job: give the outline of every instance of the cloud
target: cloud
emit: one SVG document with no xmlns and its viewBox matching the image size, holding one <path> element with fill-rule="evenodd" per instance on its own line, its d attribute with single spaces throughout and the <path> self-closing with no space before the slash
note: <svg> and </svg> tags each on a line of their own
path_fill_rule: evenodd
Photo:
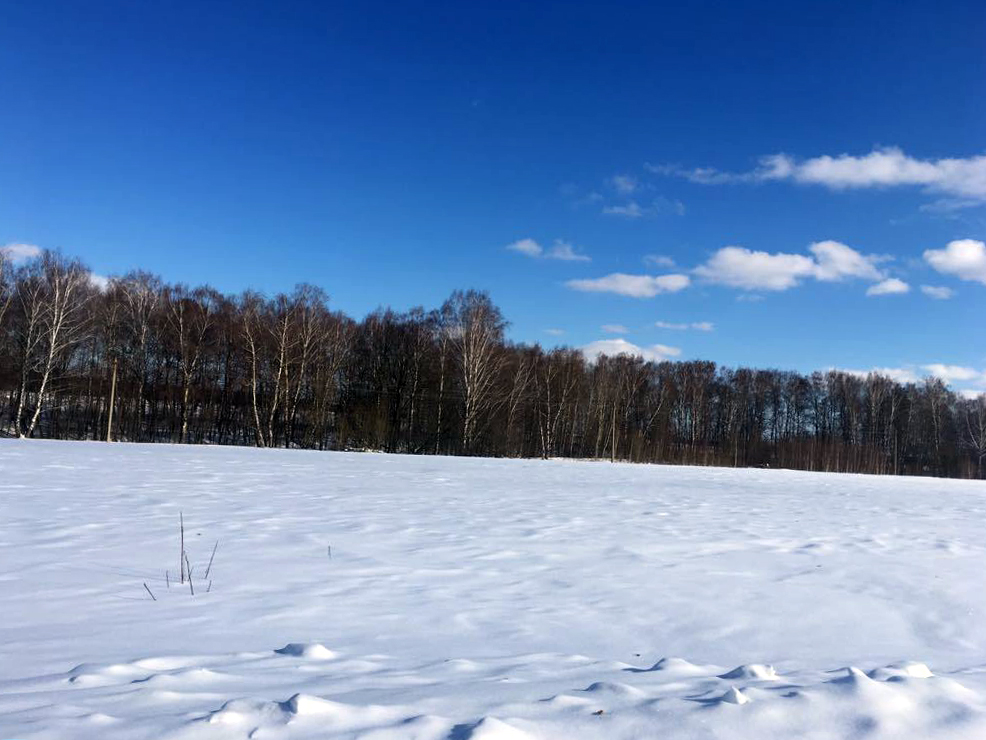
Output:
<svg viewBox="0 0 986 740">
<path fill-rule="evenodd" d="M 931 202 L 921 205 L 918 210 L 921 212 L 944 216 L 953 217 L 958 212 L 962 210 L 980 205 L 980 201 L 966 198 L 941 198 Z"/>
<path fill-rule="evenodd" d="M 549 328 L 544 330 L 544 334 L 545 333 L 552 336 L 561 336 L 565 334 L 565 332 L 563 329 L 553 328 Z"/>
<path fill-rule="evenodd" d="M 941 273 L 956 276 L 962 280 L 979 282 L 986 285 L 986 243 L 972 239 L 962 239 L 949 242 L 943 250 L 928 249 L 923 254 L 924 259 L 932 268 Z"/>
<path fill-rule="evenodd" d="M 955 292 L 951 288 L 940 286 L 921 285 L 920 289 L 922 293 L 929 297 L 940 300 L 944 300 L 949 299 L 954 296 Z"/>
<path fill-rule="evenodd" d="M 682 216 L 686 213 L 685 205 L 679 200 L 661 196 L 652 200 L 649 205 L 642 206 L 634 199 L 624 204 L 603 206 L 602 214 L 618 216 L 630 219 L 637 219 L 668 214 Z"/>
<path fill-rule="evenodd" d="M 663 329 L 676 330 L 683 331 L 688 329 L 708 332 L 714 330 L 714 324 L 706 321 L 701 322 L 681 323 L 673 323 L 661 321 L 656 321 L 655 326 Z"/>
<path fill-rule="evenodd" d="M 541 257 L 543 253 L 543 249 L 535 240 L 528 238 L 524 238 L 507 245 L 506 249 L 520 253 L 530 257 Z"/>
<path fill-rule="evenodd" d="M 864 379 L 871 374 L 875 374 L 881 376 L 889 378 L 899 383 L 913 383 L 919 379 L 913 368 L 874 367 L 868 370 L 863 370 L 844 368 L 831 368 L 834 370 L 856 376 Z"/>
<path fill-rule="evenodd" d="M 868 370 L 862 370 L 839 368 L 832 369 L 851 374 L 864 379 L 871 373 L 886 377 L 903 384 L 919 382 L 922 377 L 934 377 L 939 378 L 948 385 L 953 385 L 957 383 L 973 383 L 977 388 L 954 389 L 959 395 L 967 398 L 976 397 L 984 391 L 978 389 L 986 386 L 986 372 L 969 367 L 936 363 L 931 363 L 917 367 L 875 367 Z"/>
<path fill-rule="evenodd" d="M 621 338 L 594 341 L 582 347 L 581 350 L 588 360 L 595 361 L 600 355 L 615 356 L 620 355 L 639 356 L 646 360 L 658 362 L 681 355 L 680 348 L 659 344 L 652 345 L 648 347 L 641 347 Z"/>
<path fill-rule="evenodd" d="M 808 249 L 812 256 L 789 253 L 769 253 L 736 246 L 723 247 L 703 264 L 694 269 L 694 273 L 708 282 L 749 290 L 783 291 L 799 285 L 802 280 L 811 278 L 826 282 L 842 281 L 848 279 L 886 280 L 886 275 L 877 265 L 889 258 L 876 255 L 865 255 L 840 242 L 828 240 L 812 243 Z"/>
<path fill-rule="evenodd" d="M 592 260 L 588 256 L 576 253 L 572 245 L 564 241 L 556 239 L 552 247 L 546 251 L 535 239 L 525 238 L 507 245 L 506 250 L 514 251 L 529 257 L 567 261 L 574 261 L 587 262 Z"/>
<path fill-rule="evenodd" d="M 940 378 L 947 383 L 952 383 L 957 381 L 986 380 L 986 374 L 969 367 L 960 366 L 937 363 L 923 365 L 922 368 L 935 377 Z"/>
<path fill-rule="evenodd" d="M 101 292 L 105 292 L 109 286 L 111 280 L 107 277 L 99 274 L 89 272 L 89 283 Z"/>
<path fill-rule="evenodd" d="M 573 261 L 588 262 L 592 260 L 588 256 L 576 253 L 572 245 L 561 240 L 555 240 L 553 247 L 545 254 L 546 258 L 564 261 Z"/>
<path fill-rule="evenodd" d="M 753 251 L 739 246 L 728 246 L 720 249 L 705 263 L 694 269 L 694 273 L 708 282 L 749 290 L 783 291 L 798 285 L 801 279 L 812 276 L 815 272 L 817 265 L 813 259 L 803 255 L 778 253 L 772 254 L 761 251 Z"/>
<path fill-rule="evenodd" d="M 621 273 L 613 273 L 606 276 L 594 279 L 568 280 L 565 285 L 571 289 L 586 292 L 600 292 L 611 293 L 638 298 L 650 298 L 662 293 L 677 292 L 689 286 L 691 280 L 687 275 L 679 274 L 669 274 L 660 276 L 638 275 L 633 275 Z"/>
<path fill-rule="evenodd" d="M 837 281 L 849 278 L 860 278 L 874 280 L 880 280 L 885 277 L 880 269 L 875 266 L 882 258 L 874 256 L 866 256 L 846 245 L 837 241 L 827 240 L 814 243 L 809 246 L 809 251 L 814 255 L 817 264 L 814 276 L 820 281 Z"/>
<path fill-rule="evenodd" d="M 870 287 L 866 292 L 866 296 L 874 296 L 898 294 L 904 294 L 910 292 L 910 286 L 905 282 L 896 278 L 889 278 Z"/>
<path fill-rule="evenodd" d="M 606 324 L 601 326 L 601 329 L 603 332 L 615 334 L 626 334 L 630 331 L 624 325 L 618 324 Z"/>
<path fill-rule="evenodd" d="M 630 194 L 637 190 L 638 186 L 638 181 L 631 175 L 620 174 L 614 176 L 609 179 L 609 184 L 613 189 L 622 194 Z"/>
<path fill-rule="evenodd" d="M 40 255 L 42 251 L 41 248 L 35 245 L 23 243 L 10 243 L 0 248 L 0 250 L 6 259 L 15 264 L 29 260 Z"/>
<path fill-rule="evenodd" d="M 980 389 L 963 389 L 958 391 L 959 395 L 964 398 L 969 400 L 973 400 L 977 399 L 981 396 L 986 394 L 986 388 L 982 388 Z"/>
<path fill-rule="evenodd" d="M 776 154 L 762 157 L 758 167 L 751 171 L 738 173 L 727 172 L 709 167 L 689 169 L 674 165 L 644 165 L 648 170 L 657 174 L 680 177 L 696 183 L 710 185 L 739 182 L 791 181 L 802 184 L 820 185 L 835 190 L 901 187 L 915 187 L 949 196 L 948 206 L 972 205 L 986 201 L 986 154 L 962 158 L 919 159 L 906 154 L 898 147 L 877 148 L 861 156 L 842 154 L 834 156 L 826 155 L 800 160 L 785 154 Z"/>
<path fill-rule="evenodd" d="M 633 219 L 641 218 L 645 215 L 645 211 L 641 207 L 636 201 L 631 201 L 625 205 L 605 206 L 602 211 L 605 215 L 615 215 Z"/>
<path fill-rule="evenodd" d="M 954 387 L 956 384 L 971 385 L 971 388 L 953 388 L 958 394 L 966 398 L 975 398 L 982 393 L 982 389 L 986 387 L 986 371 L 978 370 L 971 367 L 945 364 L 941 363 L 932 363 L 921 366 L 929 375 L 939 378 L 947 384 Z"/>
<path fill-rule="evenodd" d="M 643 257 L 644 264 L 650 264 L 658 267 L 669 268 L 674 268 L 676 265 L 675 261 L 671 257 L 660 255 L 648 254 Z"/>
<path fill-rule="evenodd" d="M 664 176 L 681 177 L 697 184 L 712 185 L 755 180 L 753 173 L 734 173 L 726 172 L 710 167 L 703 167 L 688 169 L 675 164 L 656 164 L 645 163 L 644 168 L 652 173 Z"/>
</svg>

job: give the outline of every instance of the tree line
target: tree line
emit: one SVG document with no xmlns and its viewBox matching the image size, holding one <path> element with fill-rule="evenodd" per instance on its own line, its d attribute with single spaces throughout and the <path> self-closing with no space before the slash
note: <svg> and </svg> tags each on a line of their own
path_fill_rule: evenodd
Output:
<svg viewBox="0 0 986 740">
<path fill-rule="evenodd" d="M 904 384 L 875 373 L 865 377 L 838 371 L 811 373 L 720 367 L 705 361 L 653 362 L 626 355 L 588 359 L 578 350 L 508 342 L 506 319 L 485 292 L 457 291 L 438 309 L 377 310 L 359 322 L 331 308 L 325 291 L 307 284 L 272 297 L 250 291 L 226 296 L 209 287 L 165 283 L 158 277 L 138 270 L 97 285 L 85 264 L 49 250 L 16 266 L 0 252 L 0 430 L 10 436 L 246 445 L 316 449 L 368 449 L 420 454 L 590 458 L 704 465 L 784 467 L 809 470 L 983 478 L 986 455 L 986 397 L 962 399 L 937 378 Z"/>
</svg>

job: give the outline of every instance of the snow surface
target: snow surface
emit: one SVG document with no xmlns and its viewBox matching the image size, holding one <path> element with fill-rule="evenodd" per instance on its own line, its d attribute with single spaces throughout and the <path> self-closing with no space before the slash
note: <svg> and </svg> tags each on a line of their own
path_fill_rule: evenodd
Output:
<svg viewBox="0 0 986 740">
<path fill-rule="evenodd" d="M 0 738 L 219 739 L 343 738 L 476 740 L 614 738 L 986 738 L 986 486 L 978 482 L 579 462 L 467 459 L 240 449 L 9 440 L 0 444 Z M 177 584 L 179 511 L 183 512 L 194 578 L 202 579 L 213 545 L 220 540 L 209 584 L 196 580 L 196 596 Z"/>
</svg>

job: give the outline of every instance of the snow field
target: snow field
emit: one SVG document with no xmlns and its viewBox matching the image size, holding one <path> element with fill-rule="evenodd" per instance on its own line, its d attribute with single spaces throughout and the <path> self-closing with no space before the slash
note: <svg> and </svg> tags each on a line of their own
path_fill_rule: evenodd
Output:
<svg viewBox="0 0 986 740">
<path fill-rule="evenodd" d="M 986 738 L 986 593 L 983 580 L 986 485 L 964 481 L 554 461 L 484 460 L 221 448 L 3 441 L 0 452 L 0 738 L 218 738 L 415 738 L 441 740 L 532 738 Z M 203 571 L 218 538 L 210 593 L 198 581 L 194 598 L 177 580 L 179 510 L 183 515 L 193 576 Z"/>
</svg>

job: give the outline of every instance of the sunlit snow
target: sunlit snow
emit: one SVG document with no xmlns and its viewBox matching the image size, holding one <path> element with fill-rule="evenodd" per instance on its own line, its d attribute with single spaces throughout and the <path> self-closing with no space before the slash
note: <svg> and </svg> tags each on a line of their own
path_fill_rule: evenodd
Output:
<svg viewBox="0 0 986 740">
<path fill-rule="evenodd" d="M 322 738 L 472 740 L 615 738 L 986 738 L 986 484 L 968 481 L 558 461 L 495 460 L 244 449 L 7 440 L 0 450 L 0 738 L 206 739 Z M 182 515 L 195 595 L 179 582 L 179 511 Z M 203 574 L 217 540 L 210 587 Z"/>
</svg>

